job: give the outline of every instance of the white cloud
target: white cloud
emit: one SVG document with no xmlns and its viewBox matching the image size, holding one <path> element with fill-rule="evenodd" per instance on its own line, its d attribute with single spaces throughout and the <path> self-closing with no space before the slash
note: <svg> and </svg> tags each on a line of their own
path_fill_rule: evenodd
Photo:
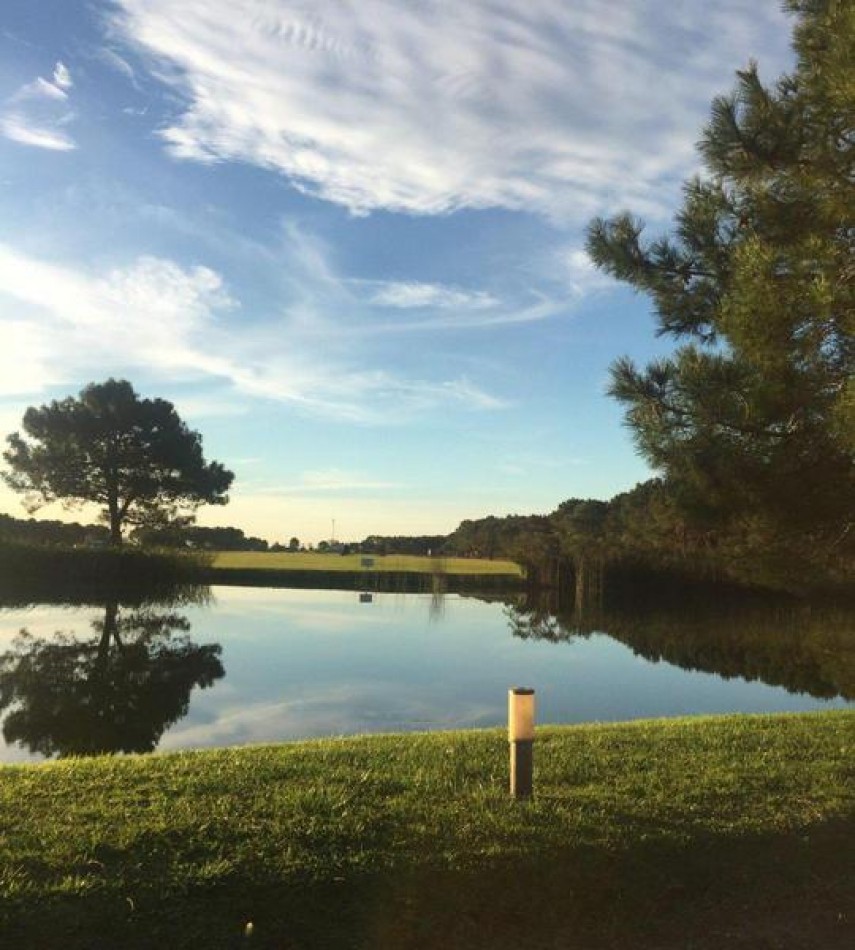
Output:
<svg viewBox="0 0 855 950">
<path fill-rule="evenodd" d="M 788 25 L 777 4 L 742 0 L 664 4 L 657 0 L 532 0 L 493 0 L 402 2 L 382 0 L 251 0 L 236 10 L 231 0 L 117 0 L 119 11 L 111 24 L 114 36 L 123 36 L 184 99 L 185 107 L 161 133 L 174 156 L 204 162 L 239 160 L 270 168 L 288 176 L 297 187 L 360 213 L 381 209 L 427 214 L 486 207 L 533 210 L 561 220 L 584 221 L 594 213 L 627 205 L 648 216 L 664 213 L 675 197 L 675 185 L 695 165 L 694 142 L 712 96 L 732 86 L 733 71 L 758 54 L 774 76 L 787 62 Z"/>
<path fill-rule="evenodd" d="M 184 268 L 169 260 L 145 257 L 100 275 L 37 260 L 0 243 L 0 299 L 7 298 L 0 315 L 5 346 L 0 352 L 0 395 L 38 393 L 45 388 L 98 376 L 140 373 L 150 378 L 227 384 L 236 394 L 286 402 L 312 413 L 353 421 L 395 423 L 438 408 L 493 409 L 503 404 L 464 377 L 442 380 L 409 379 L 391 372 L 359 365 L 367 357 L 342 343 L 339 326 L 324 316 L 324 299 L 313 299 L 318 280 L 329 280 L 332 288 L 339 286 L 330 274 L 324 277 L 324 259 L 313 259 L 306 244 L 303 274 L 312 269 L 322 277 L 300 284 L 304 297 L 295 297 L 281 320 L 254 324 L 247 333 L 247 316 L 225 290 L 220 275 L 203 266 Z"/>
<path fill-rule="evenodd" d="M 98 51 L 99 58 L 114 70 L 122 75 L 131 82 L 134 88 L 138 88 L 135 73 L 130 64 L 122 57 L 112 49 L 105 47 Z"/>
<path fill-rule="evenodd" d="M 68 97 L 64 88 L 59 84 L 38 77 L 33 82 L 22 86 L 9 100 L 13 102 L 21 102 L 29 100 L 45 99 L 62 102 L 66 101 Z"/>
<path fill-rule="evenodd" d="M 577 245 L 566 249 L 558 255 L 560 263 L 572 294 L 577 297 L 583 297 L 595 292 L 612 289 L 619 283 L 613 278 L 595 266 L 585 250 Z"/>
<path fill-rule="evenodd" d="M 0 244 L 0 292 L 19 304 L 5 307 L 5 314 L 20 312 L 16 320 L 21 347 L 38 345 L 52 371 L 47 379 L 33 372 L 34 367 L 26 362 L 10 367 L 6 385 L 18 392 L 33 391 L 58 381 L 57 377 L 74 378 L 82 368 L 92 366 L 150 365 L 163 371 L 173 367 L 212 372 L 212 361 L 194 347 L 191 341 L 204 332 L 214 311 L 230 306 L 229 297 L 223 292 L 219 276 L 203 266 L 184 270 L 172 262 L 143 256 L 127 268 L 117 268 L 100 277 L 30 258 Z M 9 318 L 3 317 L 4 328 Z"/>
<path fill-rule="evenodd" d="M 2 327 L 3 344 L 0 348 L 0 397 L 15 395 L 33 386 L 37 389 L 60 381 L 61 376 L 53 366 L 53 350 L 50 342 L 31 321 L 18 319 L 0 319 L 0 327 Z"/>
<path fill-rule="evenodd" d="M 355 334 L 367 336 L 376 335 L 389 336 L 402 333 L 430 333 L 443 330 L 484 329 L 543 321 L 567 312 L 577 296 L 571 287 L 569 291 L 553 297 L 539 292 L 529 291 L 529 299 L 511 304 L 503 304 L 496 298 L 496 304 L 489 307 L 465 307 L 455 310 L 449 307 L 431 308 L 432 312 L 417 319 L 386 321 L 375 319 L 353 330 Z"/>
<path fill-rule="evenodd" d="M 55 67 L 53 75 L 53 82 L 55 86 L 63 90 L 67 90 L 73 86 L 73 81 L 70 73 L 67 67 L 59 60 Z"/>
<path fill-rule="evenodd" d="M 77 147 L 73 140 L 64 132 L 36 126 L 29 125 L 26 117 L 16 113 L 10 113 L 0 119 L 0 132 L 7 138 L 20 144 L 56 151 L 71 151 Z"/>
<path fill-rule="evenodd" d="M 64 128 L 74 117 L 68 106 L 68 91 L 74 85 L 70 72 L 62 62 L 57 62 L 50 81 L 41 77 L 19 88 L 7 101 L 7 107 L 0 115 L 0 134 L 20 144 L 55 151 L 72 151 L 78 146 Z"/>
<path fill-rule="evenodd" d="M 380 306 L 407 309 L 424 308 L 466 310 L 480 310 L 495 307 L 500 302 L 486 291 L 469 291 L 443 285 L 419 282 L 373 281 L 374 289 L 369 302 Z"/>
</svg>

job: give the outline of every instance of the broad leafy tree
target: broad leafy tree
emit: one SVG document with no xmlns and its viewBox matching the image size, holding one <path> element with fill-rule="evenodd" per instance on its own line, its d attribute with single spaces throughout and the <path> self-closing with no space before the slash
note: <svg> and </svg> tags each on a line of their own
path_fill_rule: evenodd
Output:
<svg viewBox="0 0 855 950">
<path fill-rule="evenodd" d="M 189 517 L 202 504 L 226 504 L 233 474 L 218 463 L 204 461 L 201 436 L 182 421 L 171 403 L 163 399 L 141 399 L 128 381 L 111 379 L 101 384 L 91 384 L 74 397 L 27 409 L 23 419 L 23 432 L 10 435 L 4 457 L 10 469 L 3 477 L 11 487 L 25 494 L 28 506 L 34 510 L 42 504 L 58 500 L 68 505 L 91 503 L 100 505 L 113 544 L 121 544 L 123 526 L 157 525 Z"/>
<path fill-rule="evenodd" d="M 652 297 L 661 333 L 685 342 L 672 357 L 640 368 L 623 358 L 613 366 L 611 393 L 626 406 L 626 417 L 642 453 L 665 475 L 670 491 L 699 522 L 743 536 L 754 551 L 772 544 L 797 545 L 830 563 L 852 554 L 855 516 L 855 4 L 841 0 L 788 0 L 786 5 L 796 16 L 794 73 L 764 87 L 753 64 L 739 74 L 734 94 L 716 99 L 699 147 L 709 173 L 688 183 L 672 236 L 645 240 L 641 221 L 629 214 L 591 222 L 587 249 L 597 265 Z"/>
</svg>

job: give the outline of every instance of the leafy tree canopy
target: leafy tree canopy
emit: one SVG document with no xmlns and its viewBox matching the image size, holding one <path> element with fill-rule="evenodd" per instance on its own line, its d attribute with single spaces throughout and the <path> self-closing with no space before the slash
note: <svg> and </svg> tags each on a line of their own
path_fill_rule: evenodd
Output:
<svg viewBox="0 0 855 950">
<path fill-rule="evenodd" d="M 672 236 L 645 241 L 642 223 L 630 214 L 590 223 L 588 253 L 601 268 L 653 297 L 661 333 L 686 341 L 673 357 L 639 368 L 626 358 L 613 365 L 611 393 L 626 406 L 626 418 L 642 453 L 665 475 L 671 493 L 699 524 L 744 533 L 759 548 L 784 540 L 829 561 L 852 551 L 855 519 L 855 130 L 855 4 L 833 0 L 788 0 L 786 7 L 795 14 L 796 70 L 769 89 L 761 83 L 755 64 L 740 72 L 734 94 L 716 99 L 699 147 L 709 175 L 688 182 Z"/>
<path fill-rule="evenodd" d="M 58 500 L 69 506 L 88 502 L 101 505 L 113 544 L 121 544 L 123 526 L 164 524 L 182 518 L 189 521 L 199 504 L 226 504 L 233 474 L 218 463 L 204 461 L 201 436 L 183 423 L 171 402 L 161 399 L 140 399 L 128 381 L 111 379 L 101 384 L 90 384 L 74 397 L 27 409 L 23 419 L 23 433 L 10 434 L 4 457 L 11 470 L 2 476 L 11 487 L 25 494 L 28 506 L 33 510 L 46 503 Z"/>
</svg>

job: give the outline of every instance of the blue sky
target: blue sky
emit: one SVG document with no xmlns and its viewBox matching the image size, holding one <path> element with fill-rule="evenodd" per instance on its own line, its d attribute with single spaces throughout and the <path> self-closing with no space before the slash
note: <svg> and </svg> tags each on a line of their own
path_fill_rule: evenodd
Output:
<svg viewBox="0 0 855 950">
<path fill-rule="evenodd" d="M 609 363 L 625 353 L 642 362 L 672 344 L 656 338 L 648 302 L 594 271 L 583 254 L 584 226 L 591 216 L 629 208 L 662 231 L 679 202 L 681 182 L 699 168 L 695 144 L 713 96 L 731 89 L 735 71 L 754 57 L 769 82 L 790 66 L 789 25 L 776 0 L 530 0 L 123 0 L 2 0 L 0 27 L 0 431 L 14 431 L 24 410 L 111 376 L 129 378 L 141 394 L 167 397 L 204 437 L 206 454 L 236 471 L 231 506 L 201 512 L 200 524 L 233 524 L 272 540 L 328 538 L 359 539 L 370 533 L 445 533 L 466 517 L 549 511 L 570 496 L 607 498 L 649 476 L 606 390 Z M 0 510 L 23 516 L 17 496 L 2 487 Z"/>
</svg>

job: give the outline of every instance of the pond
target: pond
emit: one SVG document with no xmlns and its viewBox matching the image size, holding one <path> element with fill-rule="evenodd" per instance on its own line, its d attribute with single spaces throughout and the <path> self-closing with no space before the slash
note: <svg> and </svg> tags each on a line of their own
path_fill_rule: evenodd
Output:
<svg viewBox="0 0 855 950">
<path fill-rule="evenodd" d="M 509 596 L 507 603 L 473 596 L 219 587 L 206 596 L 176 605 L 29 606 L 0 608 L 0 761 L 30 761 L 58 755 L 206 747 L 346 734 L 496 726 L 505 723 L 508 687 L 522 684 L 536 688 L 540 723 L 571 723 L 713 713 L 795 711 L 843 707 L 855 697 L 855 617 L 852 613 L 795 609 L 671 613 L 655 610 L 575 616 L 533 607 Z"/>
</svg>

